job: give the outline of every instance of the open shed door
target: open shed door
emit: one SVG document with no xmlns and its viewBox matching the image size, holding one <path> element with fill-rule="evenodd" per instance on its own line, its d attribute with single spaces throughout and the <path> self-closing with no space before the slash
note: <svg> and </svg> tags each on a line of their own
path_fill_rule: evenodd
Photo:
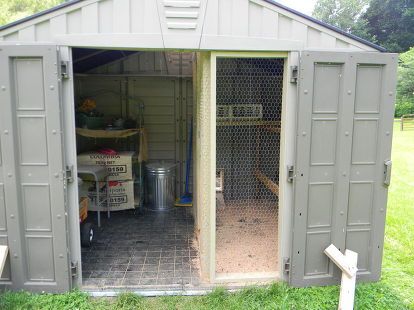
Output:
<svg viewBox="0 0 414 310">
<path fill-rule="evenodd" d="M 65 175 L 63 155 L 60 97 L 60 64 L 56 46 L 23 45 L 0 45 L 0 207 L 0 242 L 10 247 L 10 271 L 2 284 L 8 284 L 10 289 L 22 289 L 34 291 L 61 292 L 70 289 L 70 275 L 65 204 Z"/>
<path fill-rule="evenodd" d="M 324 285 L 338 283 L 340 279 L 339 270 L 322 251 L 332 243 L 343 252 L 347 248 L 358 253 L 358 277 L 368 280 L 379 280 L 381 267 L 387 197 L 387 188 L 389 181 L 391 147 L 396 79 L 397 55 L 380 53 L 334 52 L 305 51 L 301 54 L 299 88 L 299 96 L 295 174 L 295 198 L 290 280 L 293 286 Z"/>
</svg>

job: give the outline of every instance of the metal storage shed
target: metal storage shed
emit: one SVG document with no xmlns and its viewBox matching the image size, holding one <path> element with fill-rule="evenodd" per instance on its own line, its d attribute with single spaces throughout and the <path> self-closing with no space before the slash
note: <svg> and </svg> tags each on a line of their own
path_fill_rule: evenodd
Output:
<svg viewBox="0 0 414 310">
<path fill-rule="evenodd" d="M 160 54 L 194 52 L 191 75 L 194 83 L 193 110 L 195 123 L 194 194 L 194 212 L 202 283 L 208 285 L 254 281 L 284 280 L 296 286 L 335 284 L 339 282 L 339 271 L 322 252 L 331 242 L 342 251 L 346 248 L 359 252 L 358 279 L 374 281 L 380 278 L 389 174 L 396 77 L 397 55 L 387 53 L 380 47 L 269 0 L 141 0 L 73 0 L 54 8 L 0 28 L 0 144 L 0 244 L 9 246 L 10 252 L 0 284 L 8 289 L 59 292 L 82 285 L 77 183 L 67 181 L 76 174 L 76 146 L 74 112 L 74 89 L 73 56 L 79 48 L 128 51 L 118 63 L 137 57 L 133 52 Z M 91 70 L 125 74 L 109 64 L 101 63 Z M 252 264 L 242 266 L 233 259 L 239 255 L 244 262 L 256 254 Z M 271 249 L 259 262 L 270 261 L 268 266 L 254 264 L 262 251 Z M 265 246 L 256 245 L 257 240 L 266 240 Z M 227 237 L 216 239 L 227 228 Z M 223 222 L 227 217 L 233 224 Z M 227 255 L 236 249 L 236 255 Z"/>
</svg>

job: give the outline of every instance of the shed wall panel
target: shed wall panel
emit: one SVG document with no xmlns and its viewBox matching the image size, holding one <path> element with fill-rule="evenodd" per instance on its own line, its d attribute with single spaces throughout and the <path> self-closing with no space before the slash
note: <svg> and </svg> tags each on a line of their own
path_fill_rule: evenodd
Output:
<svg viewBox="0 0 414 310">
<path fill-rule="evenodd" d="M 57 16 L 50 19 L 50 32 L 51 38 L 57 35 L 61 35 L 66 34 L 67 30 L 67 16 L 66 14 L 62 14 L 62 15 Z"/>
<path fill-rule="evenodd" d="M 231 19 L 232 24 L 231 27 L 232 29 L 231 34 L 237 36 L 248 36 L 248 31 L 249 23 L 256 22 L 254 21 L 249 20 L 249 2 L 244 0 L 232 0 L 232 7 L 231 12 L 232 16 Z M 240 17 L 245 17 L 246 19 L 241 24 L 240 20 Z"/>
<path fill-rule="evenodd" d="M 118 0 L 113 2 L 113 16 L 114 32 L 117 33 L 129 33 L 130 31 L 130 0 Z"/>
<path fill-rule="evenodd" d="M 266 8 L 263 8 L 262 23 L 262 35 L 265 37 L 272 37 L 277 38 L 278 32 L 278 18 L 279 14 L 277 12 L 270 10 Z"/>
<path fill-rule="evenodd" d="M 254 3 L 249 3 L 249 19 L 247 20 L 251 21 L 247 23 L 249 28 L 249 36 L 261 36 L 263 27 L 262 14 L 263 7 L 260 6 Z"/>
<path fill-rule="evenodd" d="M 208 5 L 206 9 L 206 17 L 203 29 L 203 34 L 211 35 L 216 36 L 214 35 L 218 35 L 219 24 L 219 20 L 213 21 L 211 21 L 207 18 L 210 16 L 217 16 L 217 20 L 218 19 L 220 18 L 219 13 L 220 3 L 219 5 L 219 0 L 210 0 Z"/>
<path fill-rule="evenodd" d="M 96 3 L 93 4 L 89 5 L 82 8 L 82 32 L 85 33 L 99 33 L 98 4 Z"/>
<path fill-rule="evenodd" d="M 278 38 L 283 39 L 288 39 L 292 38 L 292 21 L 291 19 L 286 17 L 281 14 L 279 14 L 278 23 Z"/>
<path fill-rule="evenodd" d="M 67 23 L 68 33 L 71 34 L 75 34 L 82 33 L 82 11 L 83 10 L 80 9 L 76 10 L 67 14 Z"/>
<path fill-rule="evenodd" d="M 146 9 L 147 5 L 146 1 L 131 1 L 130 6 L 130 13 L 129 11 L 131 22 L 131 32 L 136 33 L 141 33 L 145 32 L 145 27 Z"/>
<path fill-rule="evenodd" d="M 44 22 L 43 22 L 36 25 L 35 31 L 36 41 L 44 41 L 42 42 L 50 41 L 51 37 L 50 22 L 49 20 Z"/>
<path fill-rule="evenodd" d="M 17 31 L 12 33 L 11 33 L 7 35 L 6 35 L 3 37 L 4 41 L 18 41 L 19 39 L 19 32 Z"/>
<path fill-rule="evenodd" d="M 219 1 L 218 14 L 218 34 L 221 35 L 231 35 L 232 29 L 232 16 L 231 12 L 232 8 L 232 1 Z"/>
<path fill-rule="evenodd" d="M 33 25 L 28 27 L 27 27 L 19 31 L 18 41 L 32 42 L 36 41 L 35 28 L 37 26 Z"/>
<path fill-rule="evenodd" d="M 144 7 L 137 8 L 137 10 L 143 10 L 144 14 L 144 18 L 143 22 L 144 28 L 144 33 L 151 33 L 155 34 L 157 33 L 161 33 L 161 26 L 159 21 L 159 17 L 157 5 L 156 1 L 152 0 L 144 0 Z M 132 14 L 136 14 L 134 10 Z"/>
<path fill-rule="evenodd" d="M 181 7 L 181 2 L 166 2 L 162 0 L 144 0 L 140 1 L 120 0 L 89 0 L 79 4 L 66 7 L 58 11 L 42 16 L 0 32 L 0 36 L 4 40 L 17 39 L 11 33 L 19 32 L 18 40 L 31 42 L 48 40 L 52 41 L 66 42 L 64 34 L 72 35 L 79 34 L 100 35 L 143 35 L 148 34 L 162 36 L 164 48 L 178 48 L 197 49 L 201 47 L 202 36 L 218 39 L 222 36 L 232 36 L 240 40 L 247 37 L 274 39 L 285 39 L 293 41 L 302 42 L 304 47 L 336 49 L 340 48 L 359 49 L 371 51 L 376 51 L 371 47 L 346 36 L 263 0 L 235 0 L 221 1 L 215 0 L 194 2 L 198 5 Z M 69 43 L 77 42 L 75 46 L 89 46 L 122 47 L 121 43 L 110 40 L 106 37 L 99 41 L 99 37 L 94 37 L 96 42 L 81 36 L 76 38 L 66 37 Z M 136 42 L 136 48 L 147 47 L 152 41 L 144 36 Z M 44 23 L 54 18 L 59 21 L 47 28 Z M 212 49 L 220 49 L 220 40 L 216 40 Z M 67 32 L 62 22 L 66 19 Z M 226 49 L 233 49 L 229 45 Z M 246 45 L 246 49 L 252 48 Z"/>
<path fill-rule="evenodd" d="M 98 11 L 99 29 L 99 33 L 109 33 L 113 32 L 113 1 L 109 0 L 104 0 L 106 1 L 100 1 L 98 4 Z"/>
</svg>

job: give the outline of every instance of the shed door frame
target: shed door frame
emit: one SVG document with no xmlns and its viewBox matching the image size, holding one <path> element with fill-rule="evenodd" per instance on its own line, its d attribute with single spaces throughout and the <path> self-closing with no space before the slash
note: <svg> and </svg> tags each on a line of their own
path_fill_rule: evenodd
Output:
<svg viewBox="0 0 414 310">
<path fill-rule="evenodd" d="M 82 285 L 81 243 L 80 240 L 79 209 L 79 198 L 78 187 L 77 168 L 76 130 L 75 111 L 74 82 L 74 78 L 72 60 L 72 51 L 71 47 L 65 46 L 59 46 L 61 60 L 67 62 L 67 71 L 69 78 L 62 80 L 62 104 L 64 136 L 64 143 L 65 165 L 72 168 L 73 181 L 66 184 L 66 196 L 68 224 L 69 244 L 69 254 L 70 262 L 76 269 L 76 273 L 72 278 L 72 288 L 83 286 Z"/>
<path fill-rule="evenodd" d="M 290 239 L 289 233 L 283 223 L 291 220 L 285 217 L 287 214 L 285 210 L 289 208 L 288 204 L 291 188 L 290 184 L 286 182 L 287 176 L 286 165 L 290 160 L 289 155 L 293 154 L 294 144 L 294 137 L 289 134 L 289 128 L 295 123 L 294 114 L 288 108 L 288 100 L 292 99 L 292 96 L 295 89 L 288 85 L 289 66 L 295 61 L 294 53 L 280 52 L 211 52 L 211 86 L 210 111 L 210 159 L 209 163 L 210 167 L 210 186 L 208 192 L 211 202 L 210 209 L 210 242 L 209 259 L 210 282 L 215 283 L 222 283 L 238 281 L 248 281 L 277 280 L 283 278 L 283 258 L 286 252 L 286 246 L 285 241 Z M 273 273 L 266 276 L 264 273 L 253 273 L 222 275 L 216 273 L 216 206 L 215 202 L 216 196 L 215 192 L 216 146 L 216 67 L 217 59 L 222 57 L 239 58 L 281 58 L 285 59 L 284 66 L 281 125 L 280 142 L 279 189 L 279 206 L 278 225 L 279 269 L 276 277 Z"/>
<path fill-rule="evenodd" d="M 7 229 L 10 251 L 11 273 L 10 287 L 14 289 L 24 289 L 34 291 L 65 292 L 71 288 L 71 282 L 68 242 L 66 196 L 65 188 L 66 180 L 62 112 L 62 90 L 59 48 L 55 45 L 34 44 L 28 45 L 12 45 L 0 44 L 1 67 L 6 69 L 1 77 L 3 110 L 1 114 L 2 148 L 8 150 L 3 156 L 3 175 L 8 175 L 4 180 Z M 27 144 L 37 138 L 32 146 Z"/>
<path fill-rule="evenodd" d="M 396 78 L 396 70 L 398 57 L 394 54 L 355 52 L 304 51 L 301 55 L 298 103 L 296 159 L 295 168 L 295 186 L 290 283 L 295 286 L 338 284 L 340 277 L 340 272 L 323 253 L 324 249 L 332 243 L 343 252 L 347 248 L 359 253 L 358 278 L 368 280 L 379 279 L 381 267 L 387 196 L 387 187 L 384 183 L 384 162 L 390 160 Z"/>
</svg>

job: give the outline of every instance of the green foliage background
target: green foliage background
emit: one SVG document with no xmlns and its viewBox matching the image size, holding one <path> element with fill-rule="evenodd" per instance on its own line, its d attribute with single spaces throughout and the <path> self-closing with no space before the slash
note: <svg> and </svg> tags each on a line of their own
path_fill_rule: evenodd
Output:
<svg viewBox="0 0 414 310">
<path fill-rule="evenodd" d="M 366 12 L 361 18 L 365 21 L 366 25 L 365 31 L 369 34 L 368 40 L 371 38 L 389 51 L 399 53 L 407 51 L 409 48 L 414 46 L 414 0 L 372 0 Z"/>
<path fill-rule="evenodd" d="M 395 117 L 400 117 L 407 114 L 414 114 L 414 6 L 414 0 L 318 0 L 315 6 L 313 13 L 314 17 L 344 30 L 348 32 L 376 43 L 386 48 L 388 51 L 401 53 L 398 73 L 397 100 L 395 112 Z"/>
<path fill-rule="evenodd" d="M 0 0 L 0 26 L 16 20 L 20 19 L 38 12 L 52 7 L 64 2 L 64 0 Z"/>
<path fill-rule="evenodd" d="M 360 16 L 364 13 L 368 6 L 369 6 L 370 0 L 318 0 L 315 5 L 314 10 L 312 15 L 316 18 L 339 28 L 348 32 L 353 33 L 357 30 L 356 23 L 360 20 Z"/>
<path fill-rule="evenodd" d="M 384 47 L 391 52 L 404 52 L 414 45 L 414 0 L 317 0 L 313 13 L 314 17 L 326 22 L 353 34 L 378 44 Z"/>
<path fill-rule="evenodd" d="M 400 62 L 398 70 L 397 98 L 397 102 L 396 107 L 395 114 L 396 118 L 406 114 L 414 114 L 414 48 L 411 48 L 410 50 L 400 55 Z"/>
</svg>

